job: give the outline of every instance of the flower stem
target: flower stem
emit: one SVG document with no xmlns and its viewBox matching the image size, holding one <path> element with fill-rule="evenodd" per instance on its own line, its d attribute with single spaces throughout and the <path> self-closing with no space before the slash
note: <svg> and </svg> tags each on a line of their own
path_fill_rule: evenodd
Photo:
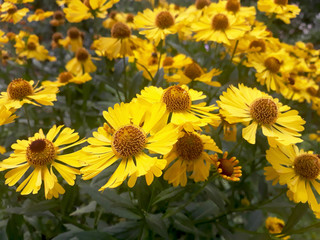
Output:
<svg viewBox="0 0 320 240">
<path fill-rule="evenodd" d="M 126 73 L 126 58 L 124 54 L 123 57 L 123 66 L 124 82 L 124 92 L 125 102 L 128 102 L 128 95 L 127 91 L 128 89 L 128 85 Z"/>
<path fill-rule="evenodd" d="M 239 40 L 237 40 L 234 48 L 232 54 L 230 62 L 231 60 L 231 64 L 235 53 L 238 46 Z"/>
<path fill-rule="evenodd" d="M 27 110 L 27 106 L 25 105 L 24 104 L 24 109 L 27 121 L 28 125 L 29 135 L 31 136 L 32 131 L 31 128 L 30 120 L 29 115 Z"/>
</svg>

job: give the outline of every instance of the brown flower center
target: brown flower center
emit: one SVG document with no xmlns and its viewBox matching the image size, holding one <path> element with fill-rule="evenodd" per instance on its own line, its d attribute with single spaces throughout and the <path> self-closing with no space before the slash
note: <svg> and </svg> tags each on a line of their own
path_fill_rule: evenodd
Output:
<svg viewBox="0 0 320 240">
<path fill-rule="evenodd" d="M 309 42 L 306 44 L 306 48 L 310 50 L 313 50 L 314 48 L 314 47 L 313 43 Z"/>
<path fill-rule="evenodd" d="M 179 138 L 176 144 L 176 150 L 179 156 L 185 160 L 190 161 L 195 160 L 200 157 L 204 148 L 204 146 L 199 136 L 196 135 L 191 133 L 190 134 L 186 133 L 182 138 Z"/>
<path fill-rule="evenodd" d="M 36 9 L 35 14 L 38 15 L 45 13 L 44 12 L 44 10 L 42 9 Z"/>
<path fill-rule="evenodd" d="M 150 66 L 158 64 L 157 52 L 156 54 L 155 52 L 153 53 L 152 54 L 148 62 L 149 67 Z"/>
<path fill-rule="evenodd" d="M 313 87 L 309 87 L 308 86 L 307 91 L 311 96 L 317 96 L 318 92 L 318 90 L 317 90 Z"/>
<path fill-rule="evenodd" d="M 236 13 L 237 12 L 240 10 L 240 6 L 241 6 L 239 1 L 237 0 L 228 0 L 226 6 L 226 10 L 229 11 Z"/>
<path fill-rule="evenodd" d="M 212 28 L 215 30 L 220 30 L 222 31 L 228 28 L 229 24 L 229 22 L 228 17 L 224 14 L 219 13 L 215 15 L 212 20 Z"/>
<path fill-rule="evenodd" d="M 31 51 L 36 50 L 36 44 L 33 42 L 28 42 L 27 47 L 27 49 Z"/>
<path fill-rule="evenodd" d="M 172 66 L 174 62 L 174 61 L 172 57 L 166 57 L 163 62 L 163 67 L 168 66 Z"/>
<path fill-rule="evenodd" d="M 30 84 L 30 83 L 25 80 L 21 78 L 17 78 L 19 79 L 15 79 L 8 85 L 7 90 L 8 95 L 10 99 L 19 100 L 24 98 L 25 97 L 33 94 L 33 88 Z"/>
<path fill-rule="evenodd" d="M 126 22 L 127 22 L 130 23 L 128 22 L 133 23 L 134 21 L 134 15 L 132 14 L 128 14 L 126 18 Z"/>
<path fill-rule="evenodd" d="M 109 18 L 114 19 L 114 21 L 117 14 L 117 11 L 114 10 L 109 13 Z"/>
<path fill-rule="evenodd" d="M 253 119 L 262 124 L 274 124 L 276 121 L 278 117 L 278 109 L 277 105 L 272 99 L 266 98 L 257 98 L 250 106 L 250 112 Z"/>
<path fill-rule="evenodd" d="M 264 63 L 265 67 L 270 71 L 274 73 L 275 73 L 279 72 L 281 64 L 279 60 L 277 58 L 273 57 L 270 57 L 266 59 Z"/>
<path fill-rule="evenodd" d="M 170 12 L 166 11 L 161 11 L 156 17 L 155 23 L 157 27 L 159 27 L 161 29 L 165 29 L 171 27 L 173 24 L 174 26 L 174 18 L 171 14 Z"/>
<path fill-rule="evenodd" d="M 64 18 L 64 13 L 62 11 L 58 10 L 59 11 L 55 11 L 53 17 L 54 19 L 59 20 L 63 20 Z"/>
<path fill-rule="evenodd" d="M 130 29 L 126 24 L 119 22 L 118 22 L 114 24 L 111 30 L 111 36 L 114 38 L 122 39 L 127 38 L 129 38 L 131 34 L 131 30 Z"/>
<path fill-rule="evenodd" d="M 64 38 L 63 37 L 63 35 L 59 32 L 55 32 L 52 36 L 52 40 L 56 43 L 58 43 L 60 39 Z"/>
<path fill-rule="evenodd" d="M 52 142 L 46 139 L 38 139 L 33 141 L 29 144 L 29 145 L 26 152 L 26 157 L 28 162 L 33 165 L 38 166 L 42 166 L 46 165 L 50 163 L 54 160 L 56 155 L 56 151 L 54 146 Z"/>
<path fill-rule="evenodd" d="M 284 6 L 288 4 L 288 0 L 274 0 L 274 3 L 279 5 L 283 5 Z"/>
<path fill-rule="evenodd" d="M 231 161 L 227 159 L 218 159 L 219 163 L 220 161 L 219 167 L 222 171 L 221 174 L 231 177 L 234 171 L 234 167 L 233 166 L 232 161 Z"/>
<path fill-rule="evenodd" d="M 294 159 L 294 163 L 293 165 L 296 173 L 301 176 L 307 179 L 311 179 L 310 180 L 317 178 L 320 173 L 320 160 L 318 156 L 314 154 L 301 154 Z"/>
<path fill-rule="evenodd" d="M 73 77 L 73 75 L 69 72 L 63 72 L 59 74 L 58 80 L 60 83 L 64 83 L 69 82 L 69 79 L 70 81 Z"/>
<path fill-rule="evenodd" d="M 8 14 L 11 15 L 17 12 L 17 10 L 18 10 L 16 6 L 12 4 L 12 8 L 11 6 L 7 11 Z"/>
<path fill-rule="evenodd" d="M 69 27 L 67 34 L 70 38 L 71 39 L 77 39 L 79 38 L 81 33 L 80 32 L 78 28 L 76 27 L 71 27 L 70 29 Z"/>
<path fill-rule="evenodd" d="M 184 71 L 184 75 L 185 75 L 189 78 L 193 80 L 201 76 L 202 75 L 202 71 L 201 67 L 196 63 L 194 62 L 190 64 L 185 67 Z"/>
<path fill-rule="evenodd" d="M 172 86 L 168 88 L 167 88 L 164 93 L 162 97 L 163 102 L 166 104 L 166 107 L 169 112 L 178 112 L 185 111 L 189 109 L 191 105 L 191 98 L 189 94 L 186 90 L 179 86 Z"/>
<path fill-rule="evenodd" d="M 198 10 L 202 9 L 207 6 L 209 6 L 211 2 L 209 1 L 211 0 L 196 0 L 195 3 L 195 5 Z"/>
<path fill-rule="evenodd" d="M 259 40 L 254 40 L 250 43 L 249 47 L 250 49 L 253 48 L 259 48 L 261 49 L 257 52 L 265 52 L 266 50 L 266 48 L 265 41 L 261 39 L 257 39 Z"/>
<path fill-rule="evenodd" d="M 144 149 L 146 142 L 146 136 L 144 132 L 139 128 L 135 126 L 131 125 L 130 125 L 122 127 L 118 130 L 117 130 L 113 136 L 112 147 L 117 154 L 122 157 L 128 157 L 133 156 L 139 153 Z"/>
<path fill-rule="evenodd" d="M 79 49 L 78 49 L 76 53 L 76 57 L 80 62 L 84 62 L 85 61 L 89 58 L 89 54 L 87 50 L 85 48 L 81 48 Z"/>
</svg>

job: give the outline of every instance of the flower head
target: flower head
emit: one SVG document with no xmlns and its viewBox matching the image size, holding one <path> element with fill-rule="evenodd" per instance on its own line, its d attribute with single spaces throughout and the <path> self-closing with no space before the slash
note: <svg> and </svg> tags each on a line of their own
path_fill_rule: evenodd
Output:
<svg viewBox="0 0 320 240">
<path fill-rule="evenodd" d="M 224 152 L 222 158 L 219 158 L 217 154 L 216 154 L 210 157 L 213 161 L 217 169 L 217 171 L 220 175 L 223 178 L 230 181 L 240 181 L 240 177 L 242 176 L 241 166 L 236 166 L 239 162 L 240 161 L 235 158 L 237 157 L 232 157 L 229 159 L 227 158 L 228 154 L 228 152 Z"/>
</svg>

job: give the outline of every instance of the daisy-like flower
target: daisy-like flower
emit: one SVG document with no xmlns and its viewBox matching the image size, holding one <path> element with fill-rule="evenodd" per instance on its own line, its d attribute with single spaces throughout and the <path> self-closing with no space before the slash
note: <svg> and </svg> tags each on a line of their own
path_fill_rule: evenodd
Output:
<svg viewBox="0 0 320 240">
<path fill-rule="evenodd" d="M 66 19 L 70 22 L 80 22 L 87 19 L 96 17 L 99 18 L 105 18 L 107 14 L 107 10 L 112 7 L 115 3 L 119 2 L 119 0 L 99 0 L 101 1 L 94 0 L 90 0 L 82 2 L 81 0 L 71 0 L 66 8 L 62 9 L 66 15 Z"/>
<path fill-rule="evenodd" d="M 44 182 L 44 191 L 46 199 L 56 198 L 65 192 L 63 188 L 59 183 L 53 169 L 56 169 L 69 185 L 74 185 L 76 176 L 80 171 L 73 167 L 82 167 L 78 160 L 80 156 L 78 152 L 66 154 L 61 154 L 63 150 L 83 143 L 87 140 L 78 140 L 79 138 L 78 133 L 74 133 L 74 130 L 65 127 L 61 132 L 62 126 L 53 126 L 45 136 L 41 128 L 33 137 L 29 137 L 28 140 L 17 140 L 17 142 L 10 147 L 15 150 L 11 156 L 0 163 L 0 170 L 10 169 L 5 175 L 6 180 L 5 184 L 12 186 L 18 182 L 26 173 L 30 168 L 32 171 L 29 176 L 25 178 L 15 191 L 20 192 L 22 195 L 37 194 L 41 188 L 42 182 Z"/>
<path fill-rule="evenodd" d="M 168 167 L 164 174 L 164 179 L 175 186 L 181 185 L 186 187 L 188 175 L 191 172 L 190 178 L 196 182 L 203 181 L 207 180 L 212 162 L 209 155 L 205 150 L 217 152 L 221 153 L 221 150 L 217 147 L 215 142 L 208 136 L 199 134 L 196 132 L 182 132 L 183 134 L 178 140 L 169 154 L 165 155 L 165 157 L 168 161 L 167 165 Z"/>
<path fill-rule="evenodd" d="M 290 24 L 291 19 L 296 17 L 300 12 L 300 8 L 296 5 L 290 5 L 288 4 L 288 0 L 258 0 L 257 5 L 259 11 L 266 12 L 268 17 L 269 16 L 271 17 L 275 13 L 275 17 L 281 20 L 287 24 Z"/>
<path fill-rule="evenodd" d="M 27 59 L 34 58 L 40 61 L 44 61 L 47 60 L 51 61 L 55 61 L 57 59 L 53 56 L 50 56 L 48 50 L 43 46 L 39 44 L 39 40 L 38 36 L 34 35 L 30 35 L 25 43 L 24 38 L 16 37 L 16 43 L 14 46 L 16 49 L 17 54 L 21 57 L 27 57 Z"/>
<path fill-rule="evenodd" d="M 29 9 L 27 8 L 19 9 L 13 4 L 9 2 L 6 2 L 0 5 L 0 15 L 1 21 L 9 22 L 13 22 L 15 24 L 22 20 L 22 19 L 29 11 Z"/>
<path fill-rule="evenodd" d="M 309 136 L 310 140 L 311 140 L 315 141 L 320 142 L 320 130 L 316 131 L 316 133 L 309 134 Z"/>
<path fill-rule="evenodd" d="M 172 124 L 167 124 L 163 119 L 166 109 L 165 104 L 154 104 L 152 109 L 148 109 L 135 102 L 128 104 L 117 104 L 103 113 L 106 122 L 103 127 L 98 128 L 98 131 L 93 133 L 93 137 L 88 139 L 89 146 L 83 148 L 83 151 L 87 153 L 86 160 L 87 165 L 80 170 L 85 180 L 91 179 L 120 159 L 120 163 L 106 184 L 99 189 L 102 190 L 109 188 L 114 188 L 122 184 L 129 175 L 128 186 L 133 187 L 138 177 L 145 176 L 148 186 L 152 183 L 154 176 L 159 177 L 166 165 L 167 160 L 157 157 L 152 157 L 146 153 L 146 151 L 155 154 L 166 154 L 170 151 L 177 140 L 179 132 Z"/>
<path fill-rule="evenodd" d="M 304 203 L 308 202 L 312 210 L 319 212 L 320 210 L 320 205 L 316 199 L 315 192 L 320 192 L 320 184 L 319 180 L 320 170 L 320 160 L 319 155 L 315 154 L 311 151 L 306 152 L 302 149 L 299 150 L 297 146 L 293 145 L 283 146 L 285 145 L 279 145 L 276 147 L 271 147 L 266 153 L 266 157 L 268 161 L 272 166 L 279 176 L 279 184 L 284 185 L 286 184 L 293 193 L 294 197 L 293 198 L 295 202 L 300 202 Z"/>
<path fill-rule="evenodd" d="M 61 46 L 59 42 L 62 38 L 63 40 L 63 36 L 60 32 L 56 32 L 52 35 L 51 48 L 53 49 L 57 48 Z"/>
<path fill-rule="evenodd" d="M 29 16 L 27 19 L 29 22 L 36 21 L 42 21 L 47 18 L 52 16 L 55 13 L 52 11 L 45 11 L 42 9 L 36 9 L 35 13 L 34 14 Z"/>
<path fill-rule="evenodd" d="M 166 104 L 166 118 L 167 120 L 171 114 L 170 122 L 185 129 L 187 131 L 192 132 L 195 130 L 202 130 L 199 128 L 211 123 L 212 126 L 218 126 L 220 123 L 220 117 L 216 114 L 210 113 L 218 108 L 214 105 L 206 106 L 206 102 L 202 102 L 197 104 L 193 103 L 193 101 L 201 100 L 207 97 L 203 93 L 190 89 L 185 85 L 181 86 L 172 86 L 165 89 L 154 87 L 155 86 L 147 87 L 141 91 L 141 95 L 137 95 L 137 100 L 146 105 L 150 107 L 157 103 L 162 102 Z"/>
<path fill-rule="evenodd" d="M 65 17 L 63 12 L 59 10 L 57 11 L 55 11 L 53 15 L 53 19 L 50 22 L 51 25 L 56 27 L 59 26 L 63 25 L 65 21 Z"/>
<path fill-rule="evenodd" d="M 283 220 L 276 217 L 268 217 L 265 222 L 265 226 L 269 232 L 269 233 L 273 234 L 277 234 L 281 233 L 285 225 L 285 222 Z M 283 237 L 280 236 L 282 235 L 277 235 L 277 237 L 278 237 L 285 240 L 290 238 L 289 236 Z"/>
<path fill-rule="evenodd" d="M 76 53 L 74 58 L 69 61 L 66 66 L 66 69 L 70 72 L 76 75 L 81 74 L 88 73 L 96 71 L 96 67 L 93 63 L 91 57 L 91 56 L 88 51 L 84 48 L 79 48 Z"/>
<path fill-rule="evenodd" d="M 191 62 L 193 63 L 188 64 L 185 66 L 183 71 L 181 70 L 179 71 L 175 74 L 171 76 L 166 77 L 168 82 L 178 82 L 181 84 L 187 84 L 193 81 L 199 81 L 215 87 L 220 87 L 221 85 L 220 83 L 216 81 L 212 81 L 212 78 L 221 74 L 222 72 L 221 70 L 214 68 L 205 74 L 204 70 L 195 62 Z"/>
<path fill-rule="evenodd" d="M 216 167 L 217 171 L 223 179 L 225 179 L 229 181 L 240 181 L 240 176 L 241 178 L 242 174 L 241 166 L 236 166 L 239 162 L 240 161 L 235 158 L 237 157 L 231 157 L 230 159 L 226 158 L 228 157 L 228 152 L 224 152 L 222 158 L 219 158 L 217 154 L 212 155 L 211 158 L 214 163 Z"/>
<path fill-rule="evenodd" d="M 8 124 L 13 122 L 16 117 L 17 119 L 17 116 L 13 114 L 14 110 L 15 109 L 11 110 L 8 110 L 3 104 L 0 108 L 0 126 L 3 125 Z"/>
<path fill-rule="evenodd" d="M 294 110 L 290 110 L 289 106 L 281 104 L 278 99 L 274 98 L 263 92 L 262 92 L 255 88 L 251 88 L 247 87 L 240 83 L 238 87 L 230 86 L 220 97 L 220 101 L 217 102 L 220 108 L 220 113 L 229 124 L 240 123 L 247 125 L 242 131 L 243 138 L 252 144 L 255 144 L 257 128 L 261 126 L 263 135 L 268 136 L 269 144 L 271 144 L 275 141 L 287 145 L 302 142 L 302 140 L 298 137 L 302 135 L 297 132 L 303 131 L 305 127 L 301 126 L 306 122 L 298 115 L 298 111 Z"/>
<path fill-rule="evenodd" d="M 177 23 L 175 19 L 175 15 L 168 11 L 164 9 L 158 8 L 153 11 L 149 9 L 144 10 L 143 13 L 139 12 L 137 16 L 134 18 L 134 22 L 137 28 L 145 29 L 139 32 L 140 34 L 145 35 L 148 40 L 153 40 L 156 46 L 159 44 L 160 40 L 165 40 L 166 36 L 170 34 L 175 34 L 177 31 Z"/>
<path fill-rule="evenodd" d="M 64 39 L 59 40 L 59 44 L 63 46 L 63 47 L 67 49 L 70 48 L 71 50 L 71 51 L 75 52 L 79 49 L 83 47 L 83 36 L 82 34 L 77 27 L 72 27 L 70 28 L 69 28 L 67 33 L 67 37 Z"/>
<path fill-rule="evenodd" d="M 4 105 L 8 109 L 14 108 L 15 109 L 21 108 L 23 104 L 27 103 L 28 104 L 32 104 L 37 106 L 44 105 L 48 105 L 52 106 L 54 101 L 56 101 L 56 95 L 58 92 L 58 87 L 36 87 L 33 80 L 29 82 L 21 78 L 13 80 L 8 86 L 6 92 L 1 92 L 0 101 L 0 105 Z"/>
<path fill-rule="evenodd" d="M 133 49 L 137 49 L 137 42 L 135 41 L 137 37 L 133 35 L 131 35 L 131 31 L 129 27 L 125 24 L 121 22 L 116 22 L 113 26 L 111 30 L 111 38 L 109 37 L 101 37 L 97 40 L 94 41 L 93 46 L 96 51 L 101 52 L 102 52 L 102 55 L 106 56 L 110 59 L 119 58 L 119 57 L 128 56 L 132 56 L 133 54 Z"/>
<path fill-rule="evenodd" d="M 87 73 L 86 73 L 82 75 L 75 75 L 69 72 L 63 72 L 61 73 L 60 73 L 57 79 L 58 80 L 53 82 L 51 81 L 46 81 L 42 82 L 42 85 L 45 86 L 50 86 L 59 87 L 67 85 L 69 83 L 82 84 L 86 82 L 91 80 L 93 78 Z"/>
<path fill-rule="evenodd" d="M 214 8 L 215 4 L 211 4 L 206 10 L 204 15 L 198 21 L 191 25 L 192 30 L 196 33 L 193 37 L 198 41 L 212 41 L 225 44 L 229 47 L 231 45 L 230 41 L 240 39 L 246 32 L 250 30 L 250 25 L 246 22 L 244 18 L 235 16 L 236 15 L 231 14 L 225 10 L 217 9 Z"/>
</svg>

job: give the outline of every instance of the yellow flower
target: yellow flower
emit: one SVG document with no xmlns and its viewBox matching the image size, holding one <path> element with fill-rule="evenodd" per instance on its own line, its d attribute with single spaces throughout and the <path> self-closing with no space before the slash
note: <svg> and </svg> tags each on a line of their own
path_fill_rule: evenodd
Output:
<svg viewBox="0 0 320 240">
<path fill-rule="evenodd" d="M 265 225 L 270 234 L 277 234 L 281 233 L 285 225 L 285 222 L 283 220 L 276 217 L 268 217 L 265 222 Z M 282 239 L 287 239 L 291 238 L 289 236 L 283 237 L 280 236 L 282 235 L 277 235 Z"/>
<path fill-rule="evenodd" d="M 93 178 L 101 172 L 119 160 L 121 161 L 117 168 L 108 181 L 100 190 L 108 188 L 114 188 L 122 184 L 125 179 L 129 176 L 128 186 L 133 187 L 138 177 L 145 176 L 148 186 L 152 183 L 154 176 L 158 177 L 162 175 L 162 170 L 165 168 L 167 160 L 161 158 L 148 155 L 146 152 L 163 155 L 168 153 L 172 148 L 178 137 L 178 130 L 171 124 L 167 124 L 163 119 L 166 109 L 164 104 L 154 104 L 152 109 L 148 109 L 140 104 L 131 102 L 130 104 L 118 104 L 102 113 L 106 121 L 103 127 L 98 128 L 98 131 L 93 133 L 93 137 L 88 139 L 89 146 L 83 148 L 83 151 L 89 154 L 84 157 L 87 165 L 80 170 L 85 180 Z"/>
<path fill-rule="evenodd" d="M 8 124 L 13 122 L 16 117 L 17 119 L 17 116 L 12 113 L 16 110 L 15 109 L 11 109 L 9 110 L 3 105 L 1 105 L 0 108 L 0 126 L 3 125 Z"/>
<path fill-rule="evenodd" d="M 306 122 L 298 115 L 298 111 L 294 110 L 290 110 L 290 107 L 286 105 L 282 105 L 276 98 L 273 98 L 267 94 L 256 89 L 247 87 L 240 83 L 237 88 L 231 85 L 220 97 L 220 101 L 217 102 L 220 108 L 220 112 L 227 122 L 231 124 L 238 123 L 243 123 L 248 126 L 242 130 L 242 135 L 245 140 L 254 145 L 256 141 L 256 133 L 258 126 L 261 126 L 263 135 L 268 136 L 269 144 L 271 144 L 275 141 L 287 145 L 302 142 L 302 140 L 298 137 L 302 135 L 297 132 L 303 131 L 305 127 L 301 126 Z"/>
<path fill-rule="evenodd" d="M 295 202 L 300 202 L 304 203 L 308 202 L 310 206 L 313 211 L 320 211 L 320 204 L 316 201 L 315 191 L 319 193 L 320 191 L 319 175 L 320 173 L 320 162 L 319 155 L 315 154 L 311 151 L 305 152 L 303 149 L 299 150 L 297 146 L 293 145 L 283 146 L 285 145 L 280 145 L 276 147 L 271 147 L 266 153 L 266 157 L 268 161 L 272 166 L 279 176 L 279 184 L 284 185 L 286 184 L 293 193 Z"/>
<path fill-rule="evenodd" d="M 211 160 L 208 154 L 205 150 L 207 150 L 221 153 L 221 150 L 217 147 L 215 142 L 208 136 L 199 134 L 196 132 L 182 132 L 182 136 L 178 140 L 176 144 L 173 147 L 172 151 L 163 157 L 168 161 L 167 165 L 168 167 L 164 174 L 164 179 L 175 186 L 181 185 L 182 186 L 186 186 L 187 182 L 187 173 L 192 173 L 189 177 L 195 181 L 195 182 L 204 181 L 208 178 L 211 165 Z"/>
<path fill-rule="evenodd" d="M 4 154 L 6 151 L 5 147 L 4 146 L 0 146 L 0 154 Z"/>
<path fill-rule="evenodd" d="M 34 14 L 29 16 L 27 19 L 29 22 L 36 21 L 41 21 L 53 15 L 54 14 L 53 11 L 47 11 L 45 12 L 44 10 L 40 9 L 36 9 L 35 13 Z"/>
<path fill-rule="evenodd" d="M 79 140 L 79 135 L 69 128 L 65 128 L 60 132 L 63 126 L 53 126 L 45 136 L 41 128 L 33 137 L 29 137 L 28 140 L 17 140 L 17 142 L 10 147 L 15 150 L 11 156 L 0 163 L 0 170 L 10 169 L 5 175 L 6 180 L 5 184 L 12 186 L 18 182 L 29 169 L 33 170 L 30 174 L 18 187 L 16 191 L 21 193 L 23 195 L 27 195 L 31 193 L 37 194 L 39 191 L 44 180 L 44 191 L 46 199 L 56 198 L 65 192 L 61 185 L 59 183 L 53 169 L 54 167 L 57 172 L 59 172 L 69 185 L 74 185 L 76 176 L 80 171 L 73 167 L 82 167 L 78 160 L 80 156 L 78 152 L 66 154 L 61 154 L 62 151 L 71 147 L 84 143 L 86 140 Z"/>
<path fill-rule="evenodd" d="M 66 15 L 66 19 L 70 22 L 80 22 L 87 19 L 95 17 L 100 18 L 105 18 L 107 14 L 107 9 L 111 8 L 115 3 L 119 2 L 119 0 L 90 0 L 83 2 L 80 0 L 71 0 L 67 7 L 63 9 L 63 10 Z"/>
<path fill-rule="evenodd" d="M 30 3 L 35 1 L 33 0 L 5 0 L 5 2 L 8 2 L 16 4 L 26 3 Z"/>
<path fill-rule="evenodd" d="M 195 130 L 200 130 L 200 128 L 209 124 L 217 127 L 220 123 L 220 117 L 216 114 L 210 113 L 218 108 L 214 105 L 206 106 L 205 102 L 195 104 L 193 101 L 201 100 L 207 97 L 203 93 L 190 89 L 185 85 L 180 86 L 171 86 L 166 89 L 158 88 L 153 86 L 144 88 L 144 90 L 142 90 L 140 95 L 137 95 L 137 100 L 146 105 L 150 107 L 157 103 L 162 102 L 166 104 L 166 113 L 165 117 L 167 120 L 171 114 L 170 122 L 185 129 L 187 131 L 192 132 Z"/>
<path fill-rule="evenodd" d="M 44 61 L 47 60 L 51 61 L 55 61 L 57 59 L 53 56 L 50 56 L 47 49 L 43 46 L 39 44 L 39 40 L 38 36 L 34 35 L 30 35 L 27 40 L 27 42 L 26 42 L 22 39 L 24 38 L 16 37 L 16 43 L 14 46 L 16 49 L 17 54 L 21 57 L 27 57 L 27 59 L 34 58 L 40 61 Z"/>
<path fill-rule="evenodd" d="M 21 78 L 13 80 L 8 86 L 6 92 L 1 92 L 0 101 L 0 105 L 4 105 L 8 109 L 14 108 L 15 109 L 21 108 L 24 103 L 31 104 L 38 106 L 41 106 L 38 104 L 47 105 L 53 105 L 52 101 L 56 101 L 56 95 L 58 91 L 58 87 L 43 87 L 45 86 L 40 87 L 32 86 L 35 84 L 32 80 L 29 82 Z"/>
<path fill-rule="evenodd" d="M 68 35 L 65 39 L 61 39 L 59 40 L 59 44 L 63 46 L 63 47 L 67 49 L 70 48 L 72 52 L 77 52 L 77 50 L 83 47 L 83 36 L 79 29 L 75 27 L 72 27 L 68 29 L 67 35 Z"/>
<path fill-rule="evenodd" d="M 216 167 L 217 171 L 223 179 L 225 179 L 229 181 L 240 181 L 240 177 L 242 176 L 241 166 L 236 166 L 239 162 L 240 161 L 235 158 L 237 157 L 232 157 L 229 159 L 227 158 L 228 154 L 228 152 L 224 152 L 222 158 L 219 158 L 217 154 L 210 156 Z"/>
<path fill-rule="evenodd" d="M 294 5 L 290 5 L 288 4 L 288 0 L 258 0 L 257 5 L 259 11 L 266 12 L 267 16 L 271 17 L 275 13 L 275 17 L 281 20 L 287 24 L 290 24 L 291 19 L 296 17 L 300 12 L 300 10 L 298 6 Z"/>
<path fill-rule="evenodd" d="M 86 82 L 91 80 L 93 78 L 87 73 L 83 74 L 75 75 L 69 72 L 63 72 L 61 73 L 60 73 L 57 79 L 58 80 L 53 82 L 51 81 L 44 81 L 42 82 L 42 86 L 48 86 L 59 87 L 67 85 L 69 83 L 82 84 Z"/>
<path fill-rule="evenodd" d="M 142 28 L 143 30 L 138 33 L 145 35 L 148 40 L 153 40 L 156 46 L 159 44 L 160 40 L 165 40 L 166 36 L 170 34 L 175 34 L 177 31 L 177 23 L 175 19 L 175 15 L 164 9 L 158 8 L 153 11 L 149 9 L 144 10 L 143 13 L 139 12 L 137 16 L 134 18 L 134 22 L 138 28 Z"/>
<path fill-rule="evenodd" d="M 65 21 L 65 17 L 63 12 L 60 10 L 56 10 L 58 11 L 55 11 L 53 15 L 53 19 L 50 22 L 51 25 L 56 27 L 59 26 L 63 25 Z"/>
<path fill-rule="evenodd" d="M 6 2 L 0 5 L 0 15 L 1 21 L 12 22 L 15 24 L 21 20 L 29 11 L 29 9 L 27 8 L 19 9 L 13 4 L 9 2 Z"/>
<path fill-rule="evenodd" d="M 309 136 L 310 140 L 314 140 L 318 142 L 320 142 L 320 130 L 316 131 L 316 133 L 309 134 Z"/>
<path fill-rule="evenodd" d="M 84 48 L 79 48 L 76 53 L 74 58 L 69 61 L 66 66 L 66 68 L 67 70 L 75 75 L 76 75 L 93 72 L 96 71 L 96 67 L 93 63 L 91 59 L 91 56 L 88 51 Z"/>
</svg>

